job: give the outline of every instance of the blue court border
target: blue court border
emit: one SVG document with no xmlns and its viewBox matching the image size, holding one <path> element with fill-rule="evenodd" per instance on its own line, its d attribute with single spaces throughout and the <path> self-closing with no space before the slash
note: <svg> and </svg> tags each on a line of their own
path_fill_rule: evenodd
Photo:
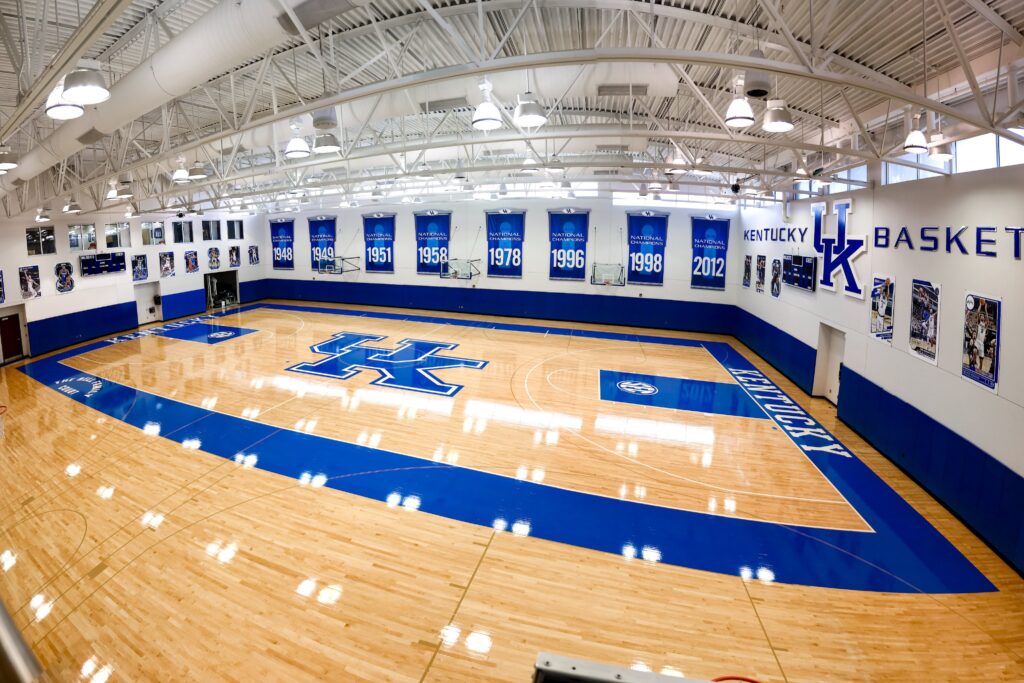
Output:
<svg viewBox="0 0 1024 683">
<path fill-rule="evenodd" d="M 380 501 L 418 497 L 420 511 L 486 527 L 528 529 L 531 536 L 616 554 L 643 557 L 670 564 L 725 574 L 766 577 L 775 582 L 855 590 L 912 593 L 967 593 L 996 591 L 995 586 L 941 534 L 867 466 L 834 439 L 828 450 L 809 450 L 805 443 L 821 444 L 824 437 L 793 440 L 873 529 L 869 531 L 844 531 L 765 522 L 650 505 L 540 484 L 289 430 L 215 412 L 89 375 L 63 364 L 64 360 L 122 341 L 147 336 L 145 331 L 84 345 L 20 366 L 23 373 L 102 413 L 138 428 L 159 424 L 160 436 L 180 442 L 199 439 L 203 451 L 235 461 L 239 455 L 256 455 L 256 467 L 302 481 L 319 474 L 326 476 L 325 486 Z M 197 323 L 261 308 L 441 324 L 468 327 L 704 348 L 730 372 L 781 428 L 793 425 L 781 418 L 809 419 L 815 424 L 803 431 L 825 430 L 729 344 L 646 335 L 282 304 L 252 304 L 230 312 L 194 318 Z"/>
</svg>

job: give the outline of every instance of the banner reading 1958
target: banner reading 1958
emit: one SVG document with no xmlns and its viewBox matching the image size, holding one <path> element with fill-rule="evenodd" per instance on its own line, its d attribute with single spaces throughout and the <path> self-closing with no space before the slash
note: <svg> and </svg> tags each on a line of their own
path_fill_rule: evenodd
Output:
<svg viewBox="0 0 1024 683">
<path fill-rule="evenodd" d="M 691 287 L 696 288 L 724 290 L 725 286 L 727 254 L 730 223 L 728 219 L 712 219 L 692 217 L 692 243 L 693 249 L 691 279 Z"/>
<path fill-rule="evenodd" d="M 273 220 L 270 225 L 272 253 L 272 267 L 276 270 L 294 270 L 294 220 Z"/>
<path fill-rule="evenodd" d="M 335 248 L 336 221 L 335 217 L 324 217 L 309 218 L 309 225 L 311 256 L 311 263 L 313 271 L 320 271 L 325 268 L 334 266 Z"/>
<path fill-rule="evenodd" d="M 632 284 L 663 285 L 664 279 L 664 262 L 667 231 L 668 214 L 649 211 L 627 214 L 628 252 L 629 259 L 628 270 L 628 282 Z"/>
<path fill-rule="evenodd" d="M 415 226 L 417 249 L 417 273 L 438 275 L 447 269 L 451 214 L 450 212 L 429 211 L 415 214 Z"/>
<path fill-rule="evenodd" d="M 549 278 L 563 280 L 584 280 L 586 276 L 586 261 L 589 213 L 584 210 L 565 209 L 556 211 L 549 211 L 550 261 Z"/>
<path fill-rule="evenodd" d="M 394 265 L 395 215 L 382 213 L 364 214 L 365 272 L 388 273 L 394 273 Z"/>
<path fill-rule="evenodd" d="M 487 273 L 488 277 L 505 277 L 518 278 L 522 277 L 523 250 L 525 212 L 516 212 L 506 210 L 499 212 L 490 212 L 486 213 L 488 244 Z"/>
</svg>

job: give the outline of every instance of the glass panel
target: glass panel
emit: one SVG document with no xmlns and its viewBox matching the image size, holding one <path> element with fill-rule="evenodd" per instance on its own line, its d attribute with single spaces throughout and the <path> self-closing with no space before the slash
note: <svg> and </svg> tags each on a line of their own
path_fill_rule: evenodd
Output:
<svg viewBox="0 0 1024 683">
<path fill-rule="evenodd" d="M 41 253 L 40 242 L 40 232 L 38 228 L 30 228 L 26 230 L 26 235 L 27 251 L 28 255 L 37 255 Z"/>
<path fill-rule="evenodd" d="M 999 138 L 999 163 L 1000 167 L 1024 164 L 1024 146 L 1013 141 Z M 1013 132 L 1024 137 L 1024 129 L 1009 129 Z"/>
<path fill-rule="evenodd" d="M 996 137 L 993 133 L 957 141 L 954 148 L 957 173 L 993 168 L 997 166 L 996 151 Z"/>
<path fill-rule="evenodd" d="M 143 245 L 161 245 L 165 244 L 164 231 L 164 227 L 162 222 L 142 222 L 141 227 L 142 239 Z"/>
<path fill-rule="evenodd" d="M 192 228 L 192 222 L 174 222 L 173 225 L 174 237 L 174 241 L 178 243 L 190 243 L 193 241 Z"/>
<path fill-rule="evenodd" d="M 71 251 L 80 251 L 96 249 L 96 239 L 95 226 L 91 224 L 80 224 L 69 226 L 68 238 L 69 240 L 69 247 Z"/>
<path fill-rule="evenodd" d="M 52 254 L 56 253 L 55 237 L 54 228 L 51 227 L 40 228 L 40 243 L 43 254 Z"/>
<path fill-rule="evenodd" d="M 918 178 L 918 172 L 916 168 L 904 166 L 892 163 L 886 163 L 885 176 L 886 184 L 892 184 L 915 180 Z M 917 155 L 907 154 L 897 158 L 915 162 L 918 160 Z"/>
</svg>

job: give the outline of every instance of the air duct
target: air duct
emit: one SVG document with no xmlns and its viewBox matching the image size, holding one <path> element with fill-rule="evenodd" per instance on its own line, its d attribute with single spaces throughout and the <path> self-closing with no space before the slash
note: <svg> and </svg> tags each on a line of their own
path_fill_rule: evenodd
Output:
<svg viewBox="0 0 1024 683">
<path fill-rule="evenodd" d="M 30 179 L 82 149 L 81 138 L 89 140 L 109 134 L 133 120 L 190 91 L 195 87 L 289 39 L 298 32 L 287 12 L 282 11 L 282 4 L 290 8 L 307 29 L 354 7 L 367 4 L 365 0 L 283 0 L 251 0 L 223 0 L 109 88 L 110 99 L 88 109 L 84 116 L 65 123 L 23 156 L 19 167 L 4 177 L 0 187 L 0 196 L 17 186 L 18 182 Z"/>
</svg>

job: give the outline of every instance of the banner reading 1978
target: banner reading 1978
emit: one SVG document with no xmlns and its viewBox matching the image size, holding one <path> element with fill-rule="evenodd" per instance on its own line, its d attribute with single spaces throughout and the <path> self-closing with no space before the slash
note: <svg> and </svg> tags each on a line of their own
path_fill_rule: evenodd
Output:
<svg viewBox="0 0 1024 683">
<path fill-rule="evenodd" d="M 394 265 L 395 215 L 382 213 L 364 214 L 365 272 L 388 273 L 394 273 Z"/>
<path fill-rule="evenodd" d="M 335 252 L 335 217 L 327 217 L 321 216 L 309 219 L 309 225 L 311 256 L 311 263 L 313 271 L 320 271 L 325 268 L 334 266 Z"/>
<path fill-rule="evenodd" d="M 294 270 L 294 221 L 289 219 L 283 220 L 270 221 L 272 255 L 272 267 L 276 270 Z M 173 265 L 173 253 L 171 262 Z"/>
<path fill-rule="evenodd" d="M 415 214 L 415 227 L 417 247 L 417 273 L 437 275 L 446 271 L 447 266 L 451 216 L 450 212 L 427 211 Z"/>
<path fill-rule="evenodd" d="M 499 212 L 490 212 L 486 213 L 488 245 L 487 274 L 490 277 L 505 277 L 518 278 L 522 277 L 522 268 L 525 212 L 504 210 Z"/>
<path fill-rule="evenodd" d="M 628 282 L 632 284 L 663 285 L 664 279 L 664 260 L 667 229 L 668 214 L 649 211 L 627 214 L 628 252 L 629 259 L 628 270 Z"/>
<path fill-rule="evenodd" d="M 589 214 L 586 210 L 564 209 L 549 212 L 550 258 L 549 278 L 563 280 L 584 280 L 586 276 L 586 262 Z"/>
<path fill-rule="evenodd" d="M 691 287 L 696 288 L 724 290 L 725 286 L 728 243 L 730 223 L 728 219 L 712 219 L 692 217 L 692 244 L 693 250 L 691 280 Z"/>
</svg>

